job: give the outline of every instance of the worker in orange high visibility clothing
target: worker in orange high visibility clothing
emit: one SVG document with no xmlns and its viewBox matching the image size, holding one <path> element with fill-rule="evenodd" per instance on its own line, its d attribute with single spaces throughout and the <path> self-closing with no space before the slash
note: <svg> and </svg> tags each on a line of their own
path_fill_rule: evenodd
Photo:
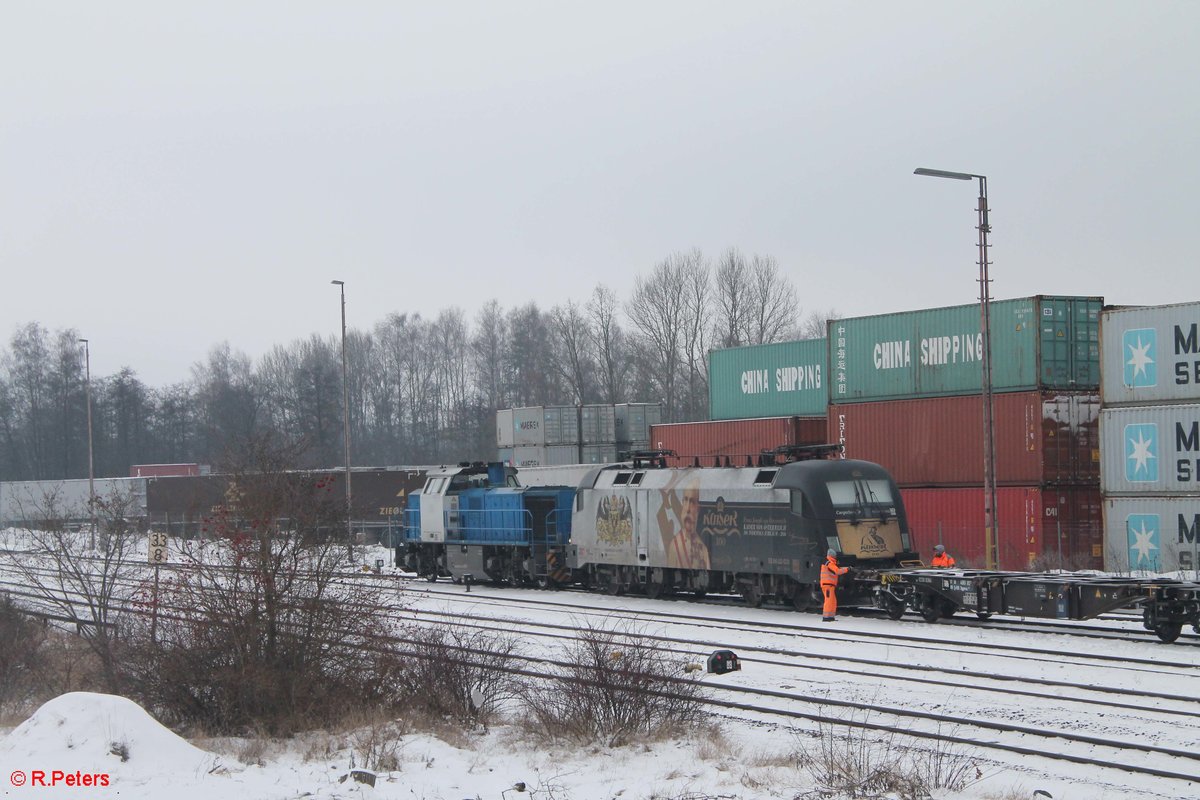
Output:
<svg viewBox="0 0 1200 800">
<path fill-rule="evenodd" d="M 930 564 L 936 568 L 951 568 L 955 566 L 955 559 L 947 553 L 943 544 L 937 544 L 934 549 L 934 556 Z"/>
<path fill-rule="evenodd" d="M 837 608 L 836 589 L 838 582 L 838 576 L 846 574 L 850 567 L 839 567 L 837 563 L 837 553 L 831 548 L 827 552 L 827 560 L 821 565 L 820 578 L 820 584 L 824 598 L 823 611 L 823 621 L 830 622 L 835 620 Z"/>
</svg>

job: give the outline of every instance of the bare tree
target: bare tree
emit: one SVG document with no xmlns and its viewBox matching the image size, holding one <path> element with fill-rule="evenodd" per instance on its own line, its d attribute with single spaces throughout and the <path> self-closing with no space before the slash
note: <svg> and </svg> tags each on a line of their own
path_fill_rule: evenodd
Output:
<svg viewBox="0 0 1200 800">
<path fill-rule="evenodd" d="M 696 330 L 698 322 L 703 322 L 703 306 L 707 296 L 708 269 L 701 251 L 694 249 L 673 254 L 655 266 L 649 277 L 638 277 L 630 300 L 626 305 L 626 315 L 641 340 L 639 350 L 649 362 L 649 375 L 661 394 L 669 421 L 676 421 L 687 412 L 680 398 L 680 381 L 690 381 L 697 350 L 703 344 Z M 693 398 L 688 392 L 687 402 Z"/>
<path fill-rule="evenodd" d="M 549 326 L 554 338 L 555 356 L 552 363 L 564 382 L 574 404 L 584 404 L 592 401 L 594 361 L 591 349 L 592 336 L 588 317 L 578 304 L 569 300 L 565 306 L 557 306 L 548 314 Z"/>
<path fill-rule="evenodd" d="M 607 403 L 617 403 L 627 399 L 625 379 L 631 367 L 625 333 L 621 328 L 617 319 L 619 304 L 615 294 L 606 286 L 598 283 L 586 308 L 590 323 L 588 329 L 592 342 L 592 350 L 595 355 L 599 376 L 600 401 Z"/>
<path fill-rule="evenodd" d="M 751 310 L 748 317 L 747 341 L 751 344 L 762 344 L 782 341 L 792 337 L 796 329 L 795 320 L 800 312 L 795 287 L 780 271 L 777 261 L 772 256 L 760 256 L 756 254 L 752 259 L 749 270 L 751 282 Z"/>
<path fill-rule="evenodd" d="M 737 248 L 731 248 L 722 255 L 715 272 L 715 303 L 717 311 L 714 327 L 715 344 L 722 348 L 738 347 L 747 344 L 748 317 L 751 312 L 752 301 L 750 296 L 749 267 L 745 258 Z"/>
<path fill-rule="evenodd" d="M 816 310 L 810 312 L 805 316 L 798 329 L 799 339 L 816 339 L 827 338 L 827 321 L 841 319 L 842 315 L 833 309 L 824 312 Z"/>
</svg>

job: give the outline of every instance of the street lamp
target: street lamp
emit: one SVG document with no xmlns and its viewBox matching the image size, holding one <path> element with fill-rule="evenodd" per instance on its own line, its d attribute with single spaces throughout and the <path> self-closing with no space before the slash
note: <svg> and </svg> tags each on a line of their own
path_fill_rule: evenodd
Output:
<svg viewBox="0 0 1200 800">
<path fill-rule="evenodd" d="M 351 492 L 351 459 L 347 370 L 346 347 L 346 311 L 344 281 L 338 280 L 332 280 L 330 284 L 339 286 L 341 297 L 341 351 L 343 394 L 343 410 L 345 457 L 345 478 L 347 545 L 349 555 L 353 558 L 354 551 L 353 544 Z"/>
<path fill-rule="evenodd" d="M 95 550 L 96 515 L 95 509 L 93 442 L 92 409 L 90 387 L 90 353 L 89 340 L 85 338 L 79 338 L 77 342 L 85 344 L 85 385 L 87 412 L 88 453 L 89 512 L 90 522 L 90 549 Z"/>
<path fill-rule="evenodd" d="M 979 180 L 978 215 L 978 254 L 982 351 L 981 355 L 982 383 L 984 471 L 983 475 L 984 491 L 985 556 L 987 569 L 997 569 L 999 565 L 999 539 L 996 522 L 996 499 L 994 425 L 990 333 L 990 287 L 988 251 L 988 236 L 991 227 L 988 220 L 987 177 L 982 175 L 923 168 L 917 168 L 913 174 L 958 180 Z"/>
</svg>

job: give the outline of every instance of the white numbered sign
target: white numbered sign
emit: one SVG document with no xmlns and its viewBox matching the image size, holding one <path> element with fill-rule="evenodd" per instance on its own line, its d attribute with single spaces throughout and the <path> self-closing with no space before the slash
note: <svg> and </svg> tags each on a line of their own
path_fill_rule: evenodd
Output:
<svg viewBox="0 0 1200 800">
<path fill-rule="evenodd" d="M 150 532 L 148 540 L 148 559 L 149 563 L 162 563 L 167 561 L 168 537 L 166 533 L 158 532 Z"/>
</svg>

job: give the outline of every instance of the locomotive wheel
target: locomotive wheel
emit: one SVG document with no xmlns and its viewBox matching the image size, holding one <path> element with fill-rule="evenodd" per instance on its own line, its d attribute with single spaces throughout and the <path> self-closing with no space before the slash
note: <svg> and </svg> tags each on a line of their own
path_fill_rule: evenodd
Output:
<svg viewBox="0 0 1200 800">
<path fill-rule="evenodd" d="M 1154 632 L 1163 643 L 1172 643 L 1179 637 L 1182 628 L 1182 624 L 1178 622 L 1161 622 L 1154 626 Z"/>
<path fill-rule="evenodd" d="M 549 589 L 551 585 L 551 582 L 548 576 L 543 575 L 535 578 L 534 581 L 536 588 L 543 590 Z"/>
<path fill-rule="evenodd" d="M 982 611 L 977 611 L 976 615 L 978 619 L 983 620 L 990 618 L 992 612 Z"/>
<path fill-rule="evenodd" d="M 924 620 L 928 623 L 935 623 L 942 617 L 942 610 L 936 601 L 931 601 L 921 606 L 920 613 Z"/>
<path fill-rule="evenodd" d="M 619 572 L 612 572 L 607 575 L 607 582 L 605 586 L 605 590 L 609 595 L 614 596 L 620 595 L 624 593 L 624 586 Z"/>
<path fill-rule="evenodd" d="M 893 620 L 897 620 L 901 619 L 905 611 L 905 605 L 901 602 L 892 600 L 894 601 L 888 601 L 885 610 L 888 617 Z"/>
<path fill-rule="evenodd" d="M 436 582 L 438 577 L 436 572 L 430 572 L 425 576 L 427 581 L 431 583 Z"/>
</svg>

